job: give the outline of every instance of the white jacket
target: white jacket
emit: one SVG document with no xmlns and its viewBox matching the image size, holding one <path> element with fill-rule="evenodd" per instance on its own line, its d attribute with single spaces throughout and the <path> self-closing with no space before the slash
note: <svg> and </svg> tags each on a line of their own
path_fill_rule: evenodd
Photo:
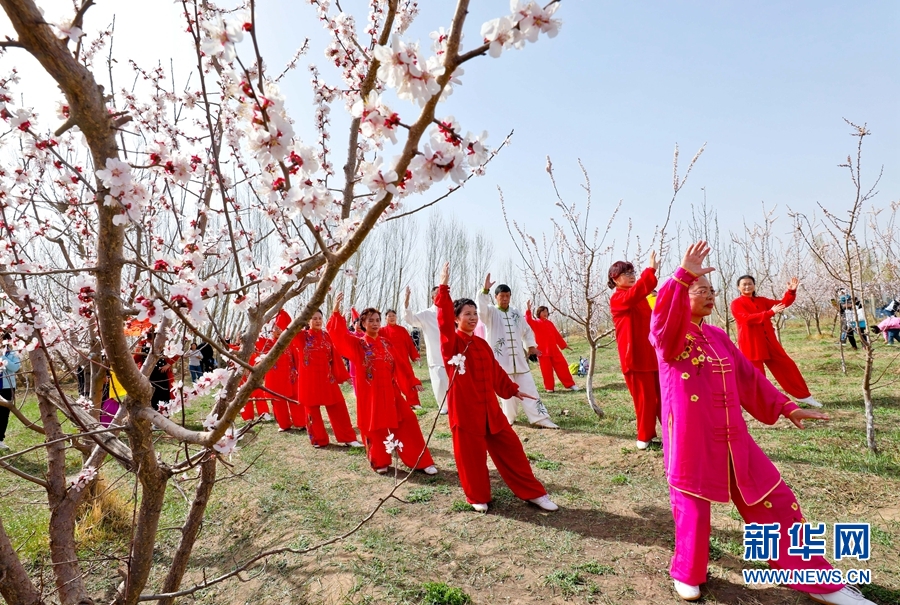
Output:
<svg viewBox="0 0 900 605">
<path fill-rule="evenodd" d="M 437 307 L 434 305 L 419 312 L 414 314 L 409 308 L 405 308 L 404 313 L 404 320 L 407 324 L 419 328 L 421 336 L 424 340 L 426 348 L 426 357 L 429 367 L 444 367 L 444 363 L 440 350 L 440 334 L 437 319 Z"/>
<path fill-rule="evenodd" d="M 527 323 L 523 314 L 510 306 L 505 312 L 501 310 L 494 305 L 489 294 L 482 291 L 476 295 L 476 300 L 479 318 L 485 326 L 485 339 L 492 347 L 496 359 L 508 374 L 520 374 L 530 372 L 526 356 L 528 348 L 537 346 L 533 331 Z"/>
</svg>

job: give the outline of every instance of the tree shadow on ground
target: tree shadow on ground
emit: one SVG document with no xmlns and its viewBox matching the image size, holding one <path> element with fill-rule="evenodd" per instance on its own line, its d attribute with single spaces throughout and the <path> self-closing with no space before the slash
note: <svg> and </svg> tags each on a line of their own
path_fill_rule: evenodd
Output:
<svg viewBox="0 0 900 605">
<path fill-rule="evenodd" d="M 495 497 L 495 502 L 488 513 L 523 522 L 527 522 L 542 527 L 549 527 L 559 530 L 577 533 L 587 538 L 607 541 L 624 542 L 645 546 L 656 546 L 670 551 L 673 547 L 674 526 L 670 510 L 655 506 L 646 506 L 635 510 L 639 517 L 625 516 L 593 508 L 575 508 L 561 507 L 559 511 L 550 514 L 531 504 L 516 500 L 516 504 Z"/>
</svg>

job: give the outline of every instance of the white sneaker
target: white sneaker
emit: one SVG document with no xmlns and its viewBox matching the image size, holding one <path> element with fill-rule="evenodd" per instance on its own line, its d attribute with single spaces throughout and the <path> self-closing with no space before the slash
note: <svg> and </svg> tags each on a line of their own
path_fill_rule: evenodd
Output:
<svg viewBox="0 0 900 605">
<path fill-rule="evenodd" d="M 422 408 L 422 406 L 420 405 L 413 405 L 411 409 L 415 411 L 421 410 Z"/>
<path fill-rule="evenodd" d="M 261 420 L 264 422 L 269 422 L 273 420 L 273 416 L 269 413 L 265 413 L 261 415 Z"/>
<path fill-rule="evenodd" d="M 829 605 L 875 605 L 875 603 L 865 598 L 857 588 L 848 585 L 836 592 L 821 594 L 816 594 L 808 593 L 808 595 L 813 601 Z"/>
<path fill-rule="evenodd" d="M 555 429 L 559 429 L 560 427 L 548 419 L 542 419 L 532 424 L 532 426 L 540 428 Z"/>
<path fill-rule="evenodd" d="M 291 429 L 280 428 L 279 426 L 278 431 L 279 432 L 286 432 L 290 430 Z"/>
<path fill-rule="evenodd" d="M 10 449 L 9 446 L 8 446 L 4 443 L 6 442 L 0 441 L 0 450 L 8 450 Z"/>
<path fill-rule="evenodd" d="M 814 399 L 812 396 L 800 399 L 797 399 L 797 402 L 806 404 L 812 407 L 819 408 L 823 407 L 823 404 Z"/>
<path fill-rule="evenodd" d="M 448 413 L 448 409 L 447 407 L 443 407 L 440 411 L 439 413 L 442 415 L 447 415 Z"/>
<path fill-rule="evenodd" d="M 353 448 L 360 448 L 365 446 L 360 442 L 356 440 L 353 441 L 345 443 L 346 446 Z"/>
<path fill-rule="evenodd" d="M 636 444 L 637 449 L 641 450 L 645 450 L 649 447 L 651 442 L 649 441 L 642 441 L 638 440 L 637 439 Z"/>
<path fill-rule="evenodd" d="M 315 444 L 313 444 L 313 447 L 318 449 L 324 447 L 323 445 Z"/>
<path fill-rule="evenodd" d="M 375 472 L 379 474 L 387 474 L 387 471 L 388 473 L 390 467 L 381 467 L 383 468 L 379 468 L 375 469 Z"/>
<path fill-rule="evenodd" d="M 582 388 L 577 385 L 574 385 L 568 388 L 571 391 L 580 391 L 581 389 Z"/>
<path fill-rule="evenodd" d="M 555 393 L 555 390 L 553 389 L 545 389 L 545 392 L 548 393 Z"/>
<path fill-rule="evenodd" d="M 550 499 L 550 497 L 546 494 L 537 498 L 531 499 L 528 501 L 547 511 L 556 511 L 560 508 Z"/>
<path fill-rule="evenodd" d="M 488 504 L 475 503 L 471 504 L 471 505 L 474 510 L 479 513 L 486 513 L 488 510 Z"/>
<path fill-rule="evenodd" d="M 435 465 L 431 465 L 421 470 L 426 474 L 429 475 L 435 475 L 439 472 Z"/>
<path fill-rule="evenodd" d="M 699 586 L 690 585 L 673 579 L 676 593 L 684 600 L 689 601 L 694 601 L 700 599 L 700 591 Z"/>
</svg>

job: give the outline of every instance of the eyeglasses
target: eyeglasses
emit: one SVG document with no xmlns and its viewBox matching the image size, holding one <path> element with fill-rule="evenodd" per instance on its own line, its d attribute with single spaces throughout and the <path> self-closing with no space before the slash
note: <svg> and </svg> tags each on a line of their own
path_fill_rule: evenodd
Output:
<svg viewBox="0 0 900 605">
<path fill-rule="evenodd" d="M 707 288 L 703 287 L 705 288 L 690 289 L 688 293 L 692 296 L 703 297 L 716 297 L 716 290 L 711 288 Z"/>
</svg>

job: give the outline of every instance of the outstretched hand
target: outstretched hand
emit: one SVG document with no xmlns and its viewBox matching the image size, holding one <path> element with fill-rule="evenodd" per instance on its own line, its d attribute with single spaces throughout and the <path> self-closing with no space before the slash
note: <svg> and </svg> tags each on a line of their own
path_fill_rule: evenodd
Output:
<svg viewBox="0 0 900 605">
<path fill-rule="evenodd" d="M 440 285 L 449 285 L 450 279 L 450 265 L 449 261 L 445 262 L 441 269 L 440 276 Z"/>
<path fill-rule="evenodd" d="M 404 307 L 408 309 L 409 307 L 411 293 L 411 289 L 408 285 L 405 290 Z"/>
<path fill-rule="evenodd" d="M 781 303 L 778 303 L 771 307 L 771 311 L 773 311 L 773 313 L 780 313 L 786 309 L 785 305 Z"/>
<path fill-rule="evenodd" d="M 484 284 L 484 290 L 488 290 L 489 292 L 490 288 L 497 282 L 491 281 L 491 275 L 492 274 L 488 273 L 485 279 Z"/>
<path fill-rule="evenodd" d="M 341 315 L 342 313 L 342 305 L 344 297 L 344 292 L 340 292 L 335 296 L 335 300 L 333 308 L 333 313 Z"/>
<path fill-rule="evenodd" d="M 703 240 L 700 240 L 695 243 L 690 245 L 685 252 L 681 263 L 681 267 L 699 277 L 715 271 L 715 268 L 702 266 L 704 261 L 707 257 L 711 250 L 707 242 Z"/>
<path fill-rule="evenodd" d="M 648 263 L 649 268 L 654 270 L 658 270 L 660 264 L 655 250 L 651 250 Z"/>
<path fill-rule="evenodd" d="M 822 412 L 799 408 L 789 414 L 789 418 L 794 425 L 801 429 L 805 428 L 802 421 L 806 419 L 809 420 L 830 420 L 830 417 L 826 414 Z"/>
<path fill-rule="evenodd" d="M 788 282 L 787 289 L 791 291 L 796 291 L 799 286 L 799 281 L 797 277 L 792 277 L 790 281 Z"/>
<path fill-rule="evenodd" d="M 530 299 L 526 301 L 526 308 L 528 312 L 531 312 L 532 308 L 532 302 Z"/>
</svg>

